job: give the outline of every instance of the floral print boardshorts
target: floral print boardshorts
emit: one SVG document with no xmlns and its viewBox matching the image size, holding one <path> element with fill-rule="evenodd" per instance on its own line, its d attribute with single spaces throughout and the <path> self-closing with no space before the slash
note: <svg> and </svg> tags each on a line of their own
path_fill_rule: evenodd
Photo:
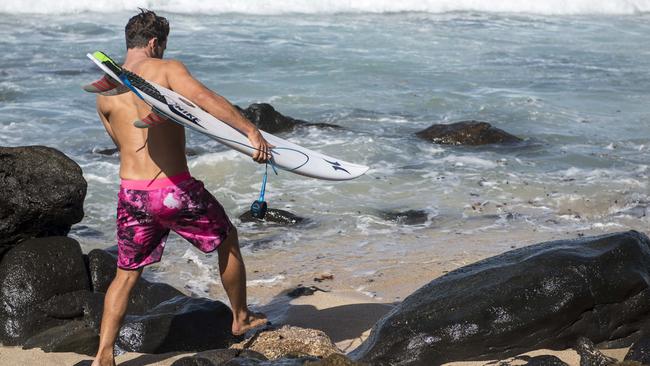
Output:
<svg viewBox="0 0 650 366">
<path fill-rule="evenodd" d="M 203 183 L 191 177 L 189 171 L 175 176 L 153 180 L 122 180 L 118 196 L 117 219 L 118 267 L 124 269 L 136 269 L 160 261 L 168 234 L 172 230 L 187 240 L 200 250 L 207 253 L 215 250 L 227 237 L 232 225 L 222 206 L 204 187 Z"/>
</svg>

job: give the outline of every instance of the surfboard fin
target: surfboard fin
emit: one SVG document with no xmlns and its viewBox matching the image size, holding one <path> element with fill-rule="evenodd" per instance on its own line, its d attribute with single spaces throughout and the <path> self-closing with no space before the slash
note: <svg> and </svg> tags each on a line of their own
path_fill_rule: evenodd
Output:
<svg viewBox="0 0 650 366">
<path fill-rule="evenodd" d="M 133 125 L 138 128 L 147 128 L 155 126 L 160 124 L 168 120 L 166 117 L 161 114 L 155 112 L 155 108 L 151 113 L 141 120 L 137 120 L 133 122 Z"/>
<path fill-rule="evenodd" d="M 102 95 L 107 96 L 112 96 L 121 94 L 125 93 L 129 91 L 128 87 L 123 85 L 109 76 L 105 74 L 103 77 L 93 82 L 82 87 L 85 91 Z"/>
</svg>

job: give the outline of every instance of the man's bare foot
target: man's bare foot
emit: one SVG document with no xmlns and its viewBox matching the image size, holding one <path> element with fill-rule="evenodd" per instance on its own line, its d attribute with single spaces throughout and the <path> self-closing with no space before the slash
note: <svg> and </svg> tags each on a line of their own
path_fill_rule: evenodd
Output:
<svg viewBox="0 0 650 366">
<path fill-rule="evenodd" d="M 116 364 L 114 358 L 111 354 L 107 357 L 103 356 L 96 356 L 94 360 L 93 361 L 91 366 L 115 366 Z"/>
<path fill-rule="evenodd" d="M 232 330 L 232 334 L 236 336 L 240 336 L 245 334 L 248 331 L 255 328 L 266 325 L 268 323 L 268 319 L 264 314 L 248 311 L 247 316 L 243 318 L 238 321 L 233 321 Z"/>
</svg>

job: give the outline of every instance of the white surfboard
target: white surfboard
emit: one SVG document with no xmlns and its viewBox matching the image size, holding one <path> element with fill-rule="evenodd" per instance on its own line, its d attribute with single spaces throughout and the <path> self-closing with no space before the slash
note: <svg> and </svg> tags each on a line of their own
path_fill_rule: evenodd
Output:
<svg viewBox="0 0 650 366">
<path fill-rule="evenodd" d="M 132 73 L 123 69 L 102 52 L 86 55 L 107 75 L 91 84 L 84 86 L 84 90 L 105 95 L 116 95 L 131 90 L 152 107 L 153 113 L 135 124 L 139 127 L 145 127 L 160 122 L 162 118 L 167 118 L 181 125 L 200 132 L 233 149 L 248 155 L 252 156 L 254 149 L 247 138 L 243 133 L 214 117 L 190 101 L 173 91 L 151 82 L 147 81 Z M 272 151 L 273 163 L 280 168 L 301 175 L 321 179 L 336 181 L 354 179 L 364 174 L 369 168 L 365 166 L 347 162 L 310 150 L 261 130 L 262 136 L 273 146 Z"/>
</svg>

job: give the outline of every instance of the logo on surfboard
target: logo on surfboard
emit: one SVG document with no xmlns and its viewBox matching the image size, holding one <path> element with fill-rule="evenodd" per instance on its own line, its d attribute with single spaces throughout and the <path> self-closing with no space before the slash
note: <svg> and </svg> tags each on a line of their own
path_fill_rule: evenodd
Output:
<svg viewBox="0 0 650 366">
<path fill-rule="evenodd" d="M 323 160 L 330 164 L 335 171 L 340 170 L 345 172 L 351 175 L 351 173 L 347 170 L 341 166 L 341 165 L 338 161 L 334 162 L 324 159 Z"/>
<path fill-rule="evenodd" d="M 199 123 L 199 119 L 188 111 L 182 108 L 179 104 L 175 103 L 170 103 L 168 102 L 167 104 L 172 112 L 181 117 L 201 127 Z"/>
</svg>

